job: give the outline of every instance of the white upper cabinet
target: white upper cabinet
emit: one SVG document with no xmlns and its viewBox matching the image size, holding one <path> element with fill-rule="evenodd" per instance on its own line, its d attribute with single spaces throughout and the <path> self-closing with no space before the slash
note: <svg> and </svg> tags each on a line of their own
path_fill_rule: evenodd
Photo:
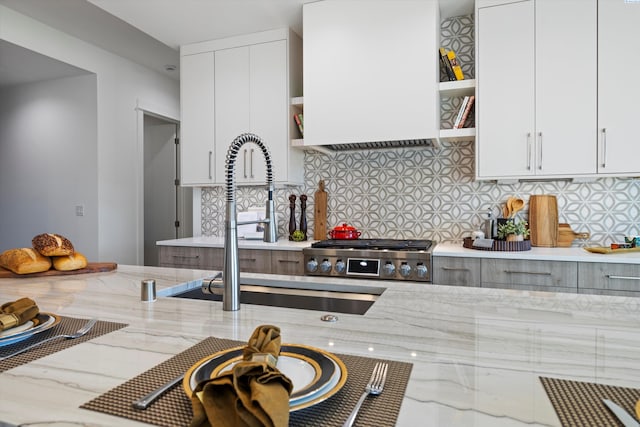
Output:
<svg viewBox="0 0 640 427">
<path fill-rule="evenodd" d="M 225 185 L 226 154 L 233 140 L 242 133 L 250 132 L 256 134 L 263 140 L 271 155 L 274 181 L 277 185 L 301 184 L 303 180 L 303 152 L 291 147 L 289 140 L 292 119 L 289 115 L 290 92 L 301 92 L 301 39 L 289 30 L 274 30 L 266 32 L 184 46 L 181 50 L 183 87 L 193 88 L 183 94 L 183 141 L 181 145 L 184 171 L 213 152 L 213 171 L 196 169 L 191 175 L 183 174 L 182 185 Z M 266 165 L 262 150 L 256 144 L 248 143 L 241 147 L 235 165 L 235 180 L 240 185 L 263 185 L 266 180 Z M 201 105 L 212 97 L 211 108 L 200 109 Z M 200 135 L 202 127 L 206 132 L 209 146 Z M 211 180 L 204 179 L 210 172 L 213 176 Z M 195 74 L 199 80 L 188 82 Z M 204 62 L 211 65 L 203 69 Z"/>
<path fill-rule="evenodd" d="M 214 52 L 207 52 L 202 54 L 181 56 L 181 136 L 180 141 L 181 185 L 209 185 L 215 182 L 215 162 L 214 143 L 215 139 L 214 120 L 214 83 L 211 77 L 214 72 Z"/>
<path fill-rule="evenodd" d="M 439 32 L 439 10 L 437 1 L 373 0 L 365 1 L 327 0 L 303 4 L 304 52 L 304 145 L 319 145 L 437 138 L 439 134 L 439 101 L 438 90 L 439 64 L 438 54 Z"/>
<path fill-rule="evenodd" d="M 599 80 L 598 95 L 599 99 L 598 118 L 599 137 L 598 158 L 598 171 L 603 174 L 614 174 L 637 175 L 640 171 L 640 143 L 638 139 L 638 101 L 640 97 L 640 85 L 632 72 L 640 68 L 640 4 L 609 0 L 599 0 L 598 40 L 599 61 L 598 68 Z"/>
<path fill-rule="evenodd" d="M 596 48 L 597 10 L 596 0 L 581 0 L 577 11 L 575 0 L 534 1 L 528 0 L 484 7 L 488 2 L 479 2 L 477 12 L 477 43 L 476 174 L 479 179 L 501 179 L 539 177 L 572 177 L 596 174 L 597 79 L 596 70 L 597 52 Z"/>
</svg>

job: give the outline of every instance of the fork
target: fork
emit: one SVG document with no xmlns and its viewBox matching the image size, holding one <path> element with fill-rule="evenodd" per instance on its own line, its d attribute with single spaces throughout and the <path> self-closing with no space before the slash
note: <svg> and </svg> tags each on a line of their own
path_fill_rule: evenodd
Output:
<svg viewBox="0 0 640 427">
<path fill-rule="evenodd" d="M 60 338 L 71 339 L 75 339 L 80 337 L 84 335 L 90 331 L 96 323 L 98 319 L 94 318 L 88 322 L 81 328 L 73 334 L 62 334 L 51 337 L 35 343 L 31 345 L 14 352 L 2 357 L 0 357 L 0 361 L 13 357 L 29 350 L 36 347 L 46 343 Z"/>
<path fill-rule="evenodd" d="M 355 407 L 347 420 L 343 425 L 343 427 L 351 427 L 353 424 L 366 397 L 370 395 L 379 395 L 383 390 L 387 375 L 388 365 L 389 364 L 380 362 L 375 365 L 370 379 L 365 388 L 365 392 L 361 396 Z"/>
</svg>

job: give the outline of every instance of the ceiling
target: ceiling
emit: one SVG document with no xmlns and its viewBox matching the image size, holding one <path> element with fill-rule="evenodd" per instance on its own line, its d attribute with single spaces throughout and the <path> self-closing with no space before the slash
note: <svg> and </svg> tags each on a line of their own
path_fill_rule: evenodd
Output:
<svg viewBox="0 0 640 427">
<path fill-rule="evenodd" d="M 15 10 L 62 31 L 124 57 L 147 66 L 179 80 L 179 69 L 172 71 L 167 68 L 179 65 L 179 45 L 278 28 L 289 27 L 302 36 L 302 5 L 317 0 L 0 0 L 0 4 Z M 474 0 L 440 0 L 441 18 L 473 13 Z M 368 0 L 354 0 L 362 2 L 364 9 Z M 0 71 L 0 86 L 3 77 Z"/>
</svg>

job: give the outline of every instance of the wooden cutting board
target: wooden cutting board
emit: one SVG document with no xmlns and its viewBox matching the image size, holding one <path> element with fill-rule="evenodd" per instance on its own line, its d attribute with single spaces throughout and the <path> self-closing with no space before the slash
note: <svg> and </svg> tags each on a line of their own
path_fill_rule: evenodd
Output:
<svg viewBox="0 0 640 427">
<path fill-rule="evenodd" d="M 570 247 L 575 239 L 585 239 L 585 240 L 590 238 L 590 232 L 583 232 L 579 233 L 573 231 L 570 225 L 565 223 L 560 223 L 558 226 L 558 238 L 557 247 Z"/>
<path fill-rule="evenodd" d="M 28 278 L 48 276 L 73 275 L 90 273 L 105 272 L 116 270 L 118 264 L 111 262 L 104 263 L 88 263 L 87 267 L 81 269 L 69 271 L 60 271 L 53 269 L 48 270 L 43 272 L 19 275 L 14 273 L 11 271 L 0 267 L 0 278 Z"/>
<path fill-rule="evenodd" d="M 318 189 L 314 195 L 314 240 L 323 240 L 327 239 L 327 208 L 328 196 L 325 190 L 324 180 L 320 180 Z"/>
<path fill-rule="evenodd" d="M 541 247 L 554 247 L 558 246 L 558 213 L 557 200 L 555 195 L 531 195 L 529 201 L 529 218 L 530 238 L 532 246 Z"/>
</svg>

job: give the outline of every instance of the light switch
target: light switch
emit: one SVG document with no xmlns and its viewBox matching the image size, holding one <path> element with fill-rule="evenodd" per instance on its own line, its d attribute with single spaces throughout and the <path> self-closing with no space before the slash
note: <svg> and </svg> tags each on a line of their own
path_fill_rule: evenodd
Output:
<svg viewBox="0 0 640 427">
<path fill-rule="evenodd" d="M 76 216 L 84 216 L 84 205 L 77 205 L 75 206 Z"/>
</svg>

